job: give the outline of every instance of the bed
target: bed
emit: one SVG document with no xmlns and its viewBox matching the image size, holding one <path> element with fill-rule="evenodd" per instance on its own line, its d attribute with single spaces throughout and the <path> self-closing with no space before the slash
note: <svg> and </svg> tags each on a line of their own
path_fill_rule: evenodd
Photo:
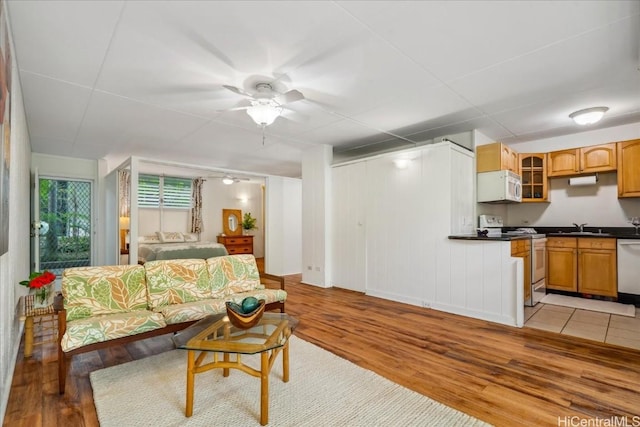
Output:
<svg viewBox="0 0 640 427">
<path fill-rule="evenodd" d="M 175 235 L 183 233 L 163 233 L 170 237 L 161 238 L 157 236 L 140 236 L 138 244 L 138 261 L 141 265 L 148 261 L 158 260 L 177 259 L 200 258 L 205 259 L 213 257 L 229 255 L 224 245 L 214 242 L 203 242 L 193 241 L 190 235 L 185 242 L 184 234 L 182 240 Z M 174 234 L 173 238 L 169 236 Z"/>
</svg>

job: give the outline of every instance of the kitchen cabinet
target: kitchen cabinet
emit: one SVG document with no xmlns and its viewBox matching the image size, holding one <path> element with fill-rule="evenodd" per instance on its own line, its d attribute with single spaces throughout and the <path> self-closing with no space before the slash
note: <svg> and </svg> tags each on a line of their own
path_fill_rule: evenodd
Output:
<svg viewBox="0 0 640 427">
<path fill-rule="evenodd" d="M 237 254 L 253 254 L 253 236 L 217 236 L 217 242 L 223 244 L 230 255 Z"/>
<path fill-rule="evenodd" d="M 617 142 L 618 170 L 617 174 L 618 190 L 618 198 L 636 197 L 640 197 L 640 139 Z"/>
<path fill-rule="evenodd" d="M 519 162 L 518 153 L 502 143 L 497 142 L 495 143 L 483 145 L 476 147 L 476 173 L 503 170 L 509 170 L 515 173 L 519 173 Z"/>
<path fill-rule="evenodd" d="M 577 292 L 577 238 L 561 237 L 549 237 L 547 241 L 547 270 L 546 281 L 547 289 L 551 289 L 570 292 Z"/>
<path fill-rule="evenodd" d="M 597 145 L 565 150 L 561 150 L 548 153 L 548 167 L 547 174 L 549 177 L 577 175 L 587 173 L 614 171 L 617 169 L 617 155 L 615 142 L 609 144 Z"/>
<path fill-rule="evenodd" d="M 550 237 L 547 241 L 547 288 L 556 290 L 617 298 L 617 280 L 616 239 L 599 238 Z"/>
<path fill-rule="evenodd" d="M 530 153 L 519 155 L 519 159 L 520 169 L 518 173 L 521 177 L 522 193 L 522 202 L 544 202 L 548 201 L 548 181 L 546 165 L 546 161 L 547 157 L 546 153 Z"/>
<path fill-rule="evenodd" d="M 617 276 L 616 239 L 600 238 L 578 238 L 578 292 L 595 295 L 606 296 L 617 298 Z"/>
<path fill-rule="evenodd" d="M 527 301 L 531 296 L 531 250 L 530 252 L 531 244 L 531 240 L 528 239 L 524 240 L 515 240 L 511 242 L 511 257 L 519 257 L 523 258 L 524 270 L 524 300 Z"/>
</svg>

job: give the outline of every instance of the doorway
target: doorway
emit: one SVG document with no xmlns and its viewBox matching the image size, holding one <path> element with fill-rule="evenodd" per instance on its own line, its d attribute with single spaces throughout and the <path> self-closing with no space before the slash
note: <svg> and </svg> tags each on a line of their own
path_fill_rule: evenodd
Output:
<svg viewBox="0 0 640 427">
<path fill-rule="evenodd" d="M 93 232 L 92 221 L 92 184 L 88 181 L 38 177 L 36 181 L 34 199 L 34 222 L 37 226 L 38 232 L 34 234 L 34 246 L 38 247 L 34 252 L 34 271 L 40 271 L 48 270 L 60 277 L 65 268 L 91 265 L 92 241 Z"/>
</svg>

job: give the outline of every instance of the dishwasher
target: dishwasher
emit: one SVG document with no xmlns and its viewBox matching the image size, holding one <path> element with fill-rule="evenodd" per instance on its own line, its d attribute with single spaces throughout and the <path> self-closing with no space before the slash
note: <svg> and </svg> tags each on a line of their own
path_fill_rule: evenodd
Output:
<svg viewBox="0 0 640 427">
<path fill-rule="evenodd" d="M 618 277 L 618 298 L 620 302 L 632 303 L 640 307 L 640 239 L 618 239 L 617 247 Z"/>
</svg>

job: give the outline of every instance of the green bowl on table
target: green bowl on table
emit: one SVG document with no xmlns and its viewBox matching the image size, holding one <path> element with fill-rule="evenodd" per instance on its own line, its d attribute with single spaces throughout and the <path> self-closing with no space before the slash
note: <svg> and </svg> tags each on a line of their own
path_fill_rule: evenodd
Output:
<svg viewBox="0 0 640 427">
<path fill-rule="evenodd" d="M 264 300 L 258 300 L 253 297 L 247 297 L 239 304 L 232 302 L 226 302 L 226 307 L 227 315 L 231 324 L 241 329 L 247 329 L 256 325 L 260 320 L 264 312 L 266 304 Z"/>
</svg>

